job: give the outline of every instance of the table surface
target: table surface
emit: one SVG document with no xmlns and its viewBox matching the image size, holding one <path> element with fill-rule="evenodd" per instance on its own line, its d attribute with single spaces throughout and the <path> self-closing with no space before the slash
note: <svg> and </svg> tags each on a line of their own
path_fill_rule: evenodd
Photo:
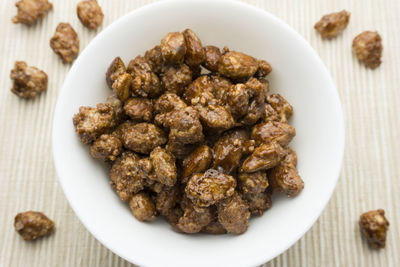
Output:
<svg viewBox="0 0 400 267">
<path fill-rule="evenodd" d="M 400 202 L 400 107 L 400 74 L 398 70 L 400 59 L 400 32 L 399 27 L 400 0 L 277 0 L 259 1 L 251 0 L 246 2 L 264 9 L 281 18 L 301 34 L 314 48 L 328 67 L 337 86 L 344 110 L 346 127 L 346 145 L 342 172 L 333 197 L 319 219 L 307 234 L 286 252 L 262 266 L 400 266 L 400 231 L 399 227 L 400 209 L 394 205 Z M 0 74 L 0 249 L 0 266 L 134 266 L 111 252 L 91 236 L 72 211 L 58 183 L 51 154 L 51 130 L 53 114 L 59 90 L 70 67 L 62 64 L 49 47 L 49 41 L 57 24 L 62 21 L 71 23 L 79 34 L 82 50 L 98 32 L 90 31 L 83 27 L 76 15 L 76 1 L 51 0 L 55 7 L 43 21 L 32 27 L 11 24 L 11 18 L 16 12 L 13 0 L 0 1 Z M 11 82 L 8 75 L 16 60 L 23 60 L 46 71 L 50 77 L 48 91 L 32 101 L 22 100 L 10 93 Z M 13 230 L 13 219 L 17 213 L 26 210 L 41 210 L 56 222 L 57 230 L 53 236 L 32 243 L 26 242 Z M 369 249 L 365 242 L 361 239 L 357 223 L 359 215 L 365 210 L 384 208 L 391 223 L 386 248 L 379 251 Z M 352 38 L 364 30 L 377 30 L 383 38 L 383 64 L 376 70 L 365 69 L 351 54 Z M 351 12 L 351 21 L 342 36 L 330 41 L 323 41 L 313 28 L 314 23 L 324 14 L 345 9 Z M 105 14 L 103 28 L 128 12 L 154 1 L 116 0 L 98 0 Z"/>
</svg>

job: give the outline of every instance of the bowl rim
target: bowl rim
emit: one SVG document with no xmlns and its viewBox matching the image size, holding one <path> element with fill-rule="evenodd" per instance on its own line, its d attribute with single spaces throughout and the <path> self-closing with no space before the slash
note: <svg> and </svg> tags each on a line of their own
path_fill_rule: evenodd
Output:
<svg viewBox="0 0 400 267">
<path fill-rule="evenodd" d="M 311 50 L 314 59 L 322 66 L 321 71 L 325 73 L 329 78 L 330 88 L 333 92 L 337 115 L 339 120 L 338 123 L 340 135 L 338 138 L 340 145 L 338 156 L 339 161 L 333 184 L 329 191 L 329 196 L 321 202 L 321 208 L 309 221 L 311 222 L 302 229 L 297 235 L 292 237 L 281 250 L 278 250 L 266 256 L 255 259 L 251 264 L 254 265 L 261 265 L 273 259 L 286 251 L 298 241 L 303 236 L 304 236 L 315 223 L 325 209 L 332 196 L 337 184 L 342 169 L 343 163 L 345 143 L 345 127 L 343 111 L 338 92 L 330 74 L 326 66 L 317 53 L 307 41 L 296 31 L 283 20 L 265 10 L 245 2 L 229 0 L 171 0 L 167 1 L 158 1 L 144 5 L 131 11 L 112 22 L 93 38 L 83 50 L 73 64 L 66 77 L 60 90 L 56 104 L 53 118 L 52 135 L 52 152 L 54 164 L 58 180 L 61 185 L 64 194 L 67 199 L 70 206 L 80 221 L 91 235 L 107 248 L 120 257 L 132 263 L 142 266 L 147 266 L 146 262 L 130 258 L 120 254 L 117 248 L 110 245 L 96 232 L 87 224 L 78 208 L 71 201 L 71 194 L 65 189 L 65 185 L 61 176 L 59 169 L 60 162 L 56 158 L 57 150 L 56 139 L 56 119 L 61 112 L 60 103 L 66 90 L 65 81 L 69 80 L 71 74 L 82 58 L 96 41 L 101 38 L 102 33 L 111 31 L 130 17 L 137 13 L 164 5 L 183 3 L 202 3 L 211 4 L 217 2 L 222 2 L 230 5 L 234 5 L 250 11 L 259 13 L 278 23 L 303 44 L 307 50 Z"/>
</svg>

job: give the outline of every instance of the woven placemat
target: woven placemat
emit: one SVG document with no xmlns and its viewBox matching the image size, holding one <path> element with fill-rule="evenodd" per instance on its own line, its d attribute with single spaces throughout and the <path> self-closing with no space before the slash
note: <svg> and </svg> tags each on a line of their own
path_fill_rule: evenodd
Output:
<svg viewBox="0 0 400 267">
<path fill-rule="evenodd" d="M 399 229 L 400 209 L 396 206 L 400 201 L 400 77 L 398 69 L 400 58 L 400 35 L 399 26 L 400 0 L 273 0 L 263 1 L 247 1 L 281 18 L 300 33 L 316 50 L 329 69 L 337 86 L 344 110 L 346 125 L 346 146 L 342 173 L 333 197 L 318 221 L 305 236 L 287 251 L 263 266 L 400 266 L 400 234 Z M 58 183 L 51 154 L 51 131 L 53 114 L 59 90 L 70 66 L 62 64 L 49 47 L 49 41 L 58 22 L 69 22 L 78 31 L 82 50 L 99 31 L 90 31 L 83 27 L 76 16 L 76 1 L 51 0 L 55 8 L 43 21 L 32 27 L 11 24 L 11 19 L 17 11 L 12 0 L 0 1 L 0 74 L 0 185 L 0 266 L 133 266 L 110 251 L 95 240 L 79 221 L 69 206 Z M 16 60 L 23 60 L 46 71 L 49 76 L 49 90 L 33 101 L 24 101 L 10 93 L 11 82 L 8 74 Z M 25 242 L 14 232 L 13 219 L 17 212 L 31 209 L 43 211 L 56 222 L 57 230 L 51 237 L 32 243 Z M 380 251 L 370 250 L 360 237 L 357 221 L 361 212 L 378 208 L 384 208 L 391 223 L 386 248 Z M 370 70 L 359 64 L 350 51 L 352 39 L 363 30 L 377 30 L 383 38 L 383 64 L 377 70 Z M 324 13 L 346 9 L 352 13 L 351 21 L 344 34 L 332 41 L 324 41 L 314 32 L 313 25 Z M 103 28 L 124 14 L 153 1 L 119 0 L 98 0 L 105 14 Z"/>
</svg>

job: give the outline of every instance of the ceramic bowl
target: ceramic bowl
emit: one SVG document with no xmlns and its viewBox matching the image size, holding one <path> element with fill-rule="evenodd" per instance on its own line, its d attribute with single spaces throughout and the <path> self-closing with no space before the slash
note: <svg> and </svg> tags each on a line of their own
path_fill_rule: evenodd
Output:
<svg viewBox="0 0 400 267">
<path fill-rule="evenodd" d="M 305 40 L 284 22 L 267 12 L 237 1 L 206 1 L 164 1 L 142 7 L 133 11 L 114 22 L 96 37 L 81 54 L 72 67 L 61 90 L 55 112 L 53 130 L 53 144 L 54 160 L 60 183 L 71 206 L 81 221 L 94 237 L 115 253 L 127 260 L 141 266 L 192 266 L 253 266 L 265 263 L 286 250 L 305 234 L 317 219 L 330 199 L 340 172 L 344 147 L 344 126 L 341 105 L 335 86 L 326 68 L 317 54 Z M 105 72 L 112 59 L 119 56 L 126 62 L 156 45 L 167 32 L 180 31 L 190 27 L 201 39 L 204 45 L 228 46 L 232 50 L 242 51 L 255 57 L 268 60 L 274 69 L 268 77 L 273 92 L 279 92 L 293 105 L 295 113 L 291 121 L 298 132 L 291 145 L 297 151 L 299 160 L 298 169 L 306 185 L 300 196 L 290 199 L 283 195 L 275 194 L 272 207 L 263 216 L 251 219 L 248 231 L 241 235 L 185 235 L 174 232 L 166 222 L 160 219 L 151 223 L 143 223 L 136 220 L 125 203 L 121 202 L 109 183 L 108 171 L 101 162 L 96 161 L 90 157 L 88 148 L 80 143 L 72 125 L 72 118 L 81 106 L 93 106 L 102 101 L 111 93 L 105 83 Z"/>
</svg>

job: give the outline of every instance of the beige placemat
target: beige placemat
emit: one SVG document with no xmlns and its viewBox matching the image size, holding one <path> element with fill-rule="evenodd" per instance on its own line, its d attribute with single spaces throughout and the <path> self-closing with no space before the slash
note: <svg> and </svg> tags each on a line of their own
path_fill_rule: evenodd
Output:
<svg viewBox="0 0 400 267">
<path fill-rule="evenodd" d="M 400 0 L 262 0 L 256 1 L 246 1 L 270 12 L 281 18 L 300 33 L 314 47 L 329 69 L 337 86 L 344 110 L 346 125 L 346 147 L 342 174 L 332 199 L 320 218 L 308 233 L 286 252 L 263 266 L 400 266 L 400 231 L 399 227 L 400 211 L 396 206 L 400 201 L 400 75 L 398 66 L 400 61 Z M 0 90 L 0 266 L 133 266 L 108 250 L 92 237 L 79 221 L 69 206 L 57 181 L 51 153 L 51 130 L 53 113 L 59 90 L 70 67 L 62 64 L 49 47 L 49 41 L 57 24 L 62 21 L 71 23 L 78 32 L 82 50 L 96 34 L 83 27 L 76 17 L 76 1 L 52 0 L 55 9 L 40 23 L 32 27 L 11 24 L 10 18 L 16 13 L 13 0 L 2 0 L 0 4 L 0 67 L 1 73 Z M 33 101 L 24 101 L 9 92 L 11 85 L 9 74 L 15 60 L 23 60 L 46 71 L 50 78 L 48 91 Z M 56 221 L 58 231 L 49 238 L 32 243 L 24 242 L 13 230 L 13 219 L 16 213 L 30 209 L 43 211 Z M 386 249 L 379 251 L 370 250 L 360 238 L 357 222 L 359 214 L 363 211 L 376 208 L 384 208 L 391 223 Z M 374 71 L 362 67 L 351 54 L 351 40 L 363 30 L 377 30 L 383 38 L 384 52 L 382 66 Z M 333 41 L 322 41 L 313 29 L 313 25 L 324 13 L 345 9 L 352 13 L 350 25 L 343 35 Z M 99 0 L 105 14 L 104 27 L 128 12 L 153 1 L 115 0 Z"/>
</svg>

